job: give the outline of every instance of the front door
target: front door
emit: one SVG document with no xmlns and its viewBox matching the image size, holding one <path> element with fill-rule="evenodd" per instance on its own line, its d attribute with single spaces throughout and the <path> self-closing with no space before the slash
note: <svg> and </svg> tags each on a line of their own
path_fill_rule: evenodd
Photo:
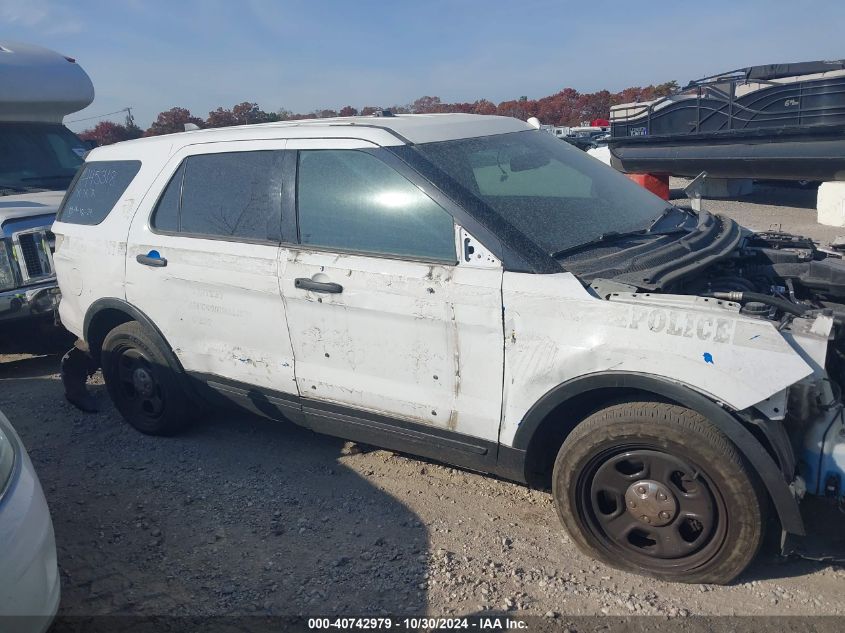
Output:
<svg viewBox="0 0 845 633">
<path fill-rule="evenodd" d="M 162 332 L 185 369 L 218 387 L 237 383 L 267 391 L 289 393 L 296 400 L 293 361 L 284 308 L 277 280 L 281 235 L 281 201 L 285 185 L 283 181 L 284 141 L 256 141 L 252 142 L 206 144 L 184 148 L 167 165 L 151 191 L 165 191 L 157 200 L 144 200 L 134 218 L 128 240 L 126 267 L 126 299 L 148 315 Z"/>
<path fill-rule="evenodd" d="M 280 275 L 296 365 L 296 381 L 307 412 L 308 401 L 410 422 L 496 442 L 501 412 L 503 345 L 501 290 L 502 265 L 490 259 L 481 266 L 458 260 L 459 235 L 453 217 L 431 199 L 423 189 L 380 158 L 379 150 L 338 145 L 338 140 L 290 140 L 287 148 L 298 150 L 297 187 L 299 246 L 289 248 Z"/>
</svg>

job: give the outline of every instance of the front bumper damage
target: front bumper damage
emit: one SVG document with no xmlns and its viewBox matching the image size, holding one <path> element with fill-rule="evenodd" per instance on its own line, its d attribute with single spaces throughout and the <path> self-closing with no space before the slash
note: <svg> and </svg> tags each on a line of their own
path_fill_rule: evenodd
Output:
<svg viewBox="0 0 845 633">
<path fill-rule="evenodd" d="M 31 318 L 57 314 L 60 296 L 60 292 L 56 280 L 51 280 L 50 282 L 0 293 L 0 322 L 15 321 Z"/>
<path fill-rule="evenodd" d="M 795 384 L 788 390 L 783 417 L 784 425 L 792 440 L 797 458 L 798 475 L 802 480 L 797 487 L 806 490 L 806 494 L 831 498 L 841 504 L 845 495 L 845 416 L 845 407 L 841 400 L 840 388 L 832 382 L 825 368 L 829 346 L 833 335 L 834 323 L 832 317 L 822 315 L 812 319 L 794 319 L 784 336 L 813 370 L 813 374 Z"/>
<path fill-rule="evenodd" d="M 835 500 L 839 506 L 845 508 L 845 412 L 840 402 L 810 426 L 806 434 L 800 464 L 803 478 L 806 484 L 807 493 Z"/>
<path fill-rule="evenodd" d="M 842 561 L 845 557 L 844 544 L 825 536 L 831 525 L 841 525 L 841 517 L 836 510 L 845 510 L 845 407 L 841 400 L 840 388 L 832 381 L 825 368 L 835 321 L 830 316 L 822 315 L 813 318 L 795 318 L 781 334 L 812 369 L 814 373 L 754 407 L 767 418 L 764 431 L 772 451 L 776 454 L 787 479 L 791 476 L 790 489 L 800 503 L 807 535 L 803 538 L 785 534 L 782 543 L 782 554 L 823 561 Z"/>
</svg>

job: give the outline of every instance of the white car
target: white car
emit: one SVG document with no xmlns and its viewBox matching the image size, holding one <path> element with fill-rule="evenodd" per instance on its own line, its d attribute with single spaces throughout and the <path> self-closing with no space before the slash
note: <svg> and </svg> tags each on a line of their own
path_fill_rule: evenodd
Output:
<svg viewBox="0 0 845 633">
<path fill-rule="evenodd" d="M 466 115 L 380 115 L 196 131 L 126 142 L 92 151 L 72 186 L 54 225 L 61 320 L 87 343 L 117 408 L 134 427 L 149 434 L 173 434 L 190 419 L 195 399 L 240 404 L 271 418 L 283 418 L 319 431 L 551 488 L 559 516 L 582 549 L 616 566 L 674 581 L 728 583 L 752 561 L 764 535 L 767 511 L 789 535 L 805 532 L 798 501 L 805 492 L 843 497 L 842 408 L 836 396 L 842 381 L 843 262 L 816 250 L 811 242 L 790 235 L 749 233 L 727 218 L 670 206 L 591 157 L 516 119 Z"/>
<path fill-rule="evenodd" d="M 49 628 L 59 604 L 60 587 L 53 527 L 48 508 L 37 476 L 20 439 L 4 414 L 0 411 L 0 545 L 0 628 L 6 633 L 41 633 Z"/>
</svg>

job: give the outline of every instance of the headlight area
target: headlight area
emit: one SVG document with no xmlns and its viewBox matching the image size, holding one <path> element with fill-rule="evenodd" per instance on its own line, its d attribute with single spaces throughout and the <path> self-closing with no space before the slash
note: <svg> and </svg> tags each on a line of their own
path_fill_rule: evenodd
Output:
<svg viewBox="0 0 845 633">
<path fill-rule="evenodd" d="M 10 430 L 5 424 L 1 415 L 0 418 L 0 499 L 1 501 L 10 483 L 14 471 L 17 458 L 17 449 L 14 437 Z"/>
</svg>

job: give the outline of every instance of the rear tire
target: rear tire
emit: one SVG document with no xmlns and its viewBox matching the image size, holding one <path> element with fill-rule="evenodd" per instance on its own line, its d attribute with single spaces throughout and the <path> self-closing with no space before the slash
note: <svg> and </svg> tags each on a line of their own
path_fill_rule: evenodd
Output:
<svg viewBox="0 0 845 633">
<path fill-rule="evenodd" d="M 107 388 L 115 407 L 132 426 L 143 433 L 153 435 L 172 435 L 183 429 L 190 419 L 190 403 L 182 387 L 179 377 L 170 365 L 161 349 L 159 338 L 150 333 L 135 320 L 119 325 L 109 332 L 102 345 L 102 369 Z"/>
<path fill-rule="evenodd" d="M 591 415 L 572 431 L 559 451 L 553 470 L 553 494 L 558 515 L 578 546 L 589 555 L 618 568 L 674 582 L 727 584 L 740 574 L 754 558 L 763 540 L 767 500 L 758 478 L 732 442 L 704 417 L 680 406 L 656 402 L 631 402 L 610 406 Z"/>
</svg>

